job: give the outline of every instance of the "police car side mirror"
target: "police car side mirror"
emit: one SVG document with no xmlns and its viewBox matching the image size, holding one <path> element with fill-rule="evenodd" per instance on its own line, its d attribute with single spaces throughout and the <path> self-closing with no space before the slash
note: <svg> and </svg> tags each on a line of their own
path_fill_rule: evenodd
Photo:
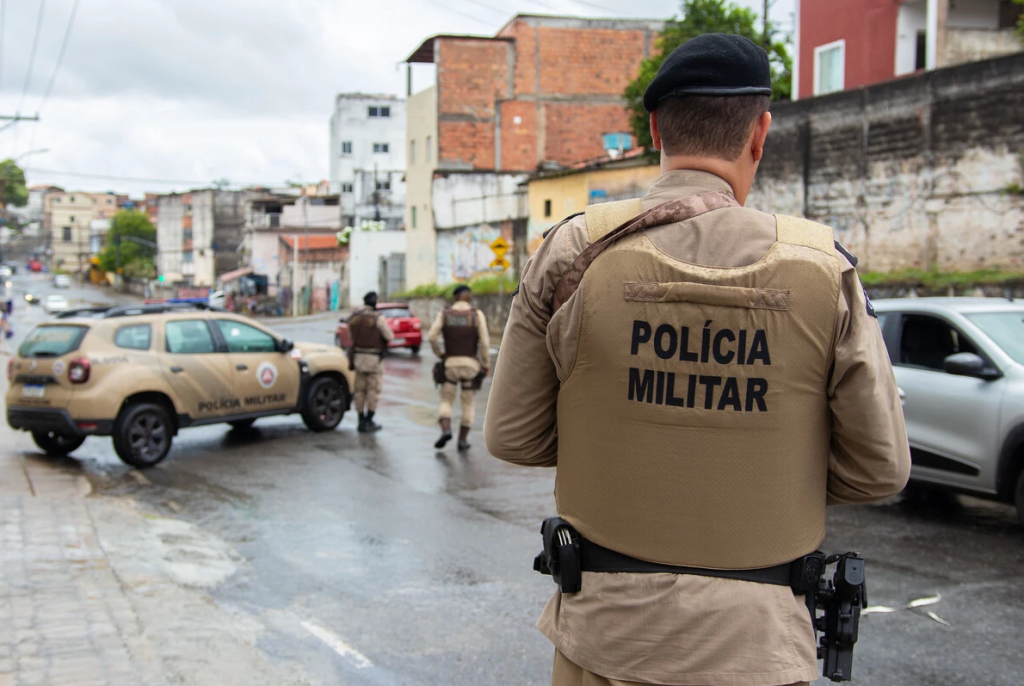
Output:
<svg viewBox="0 0 1024 686">
<path fill-rule="evenodd" d="M 291 351 L 294 347 L 294 343 L 291 341 L 286 339 L 282 339 L 277 341 L 277 348 L 278 352 L 286 353 Z"/>
<path fill-rule="evenodd" d="M 944 361 L 945 371 L 950 374 L 977 378 L 988 381 L 999 379 L 1003 376 L 998 370 L 987 364 L 985 360 L 975 353 L 964 352 L 948 356 Z"/>
</svg>

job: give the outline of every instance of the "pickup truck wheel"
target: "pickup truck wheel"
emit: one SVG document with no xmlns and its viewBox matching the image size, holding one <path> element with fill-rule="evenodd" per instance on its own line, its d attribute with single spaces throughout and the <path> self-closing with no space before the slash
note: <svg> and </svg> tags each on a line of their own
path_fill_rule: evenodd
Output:
<svg viewBox="0 0 1024 686">
<path fill-rule="evenodd" d="M 319 432 L 333 430 L 341 421 L 346 405 L 343 388 L 337 380 L 328 376 L 320 376 L 313 380 L 310 386 L 302 414 L 303 420 L 307 427 L 314 431 Z"/>
<path fill-rule="evenodd" d="M 1015 503 L 1019 520 L 1022 526 L 1024 526 L 1024 469 L 1019 476 L 1015 492 Z"/>
<path fill-rule="evenodd" d="M 254 418 L 245 419 L 237 420 L 229 422 L 229 424 L 233 429 L 240 430 L 244 430 L 249 428 L 255 423 L 256 419 Z"/>
<path fill-rule="evenodd" d="M 85 437 L 80 437 L 68 436 L 52 432 L 42 431 L 33 431 L 32 436 L 35 443 L 40 448 L 47 454 L 53 456 L 66 456 L 82 445 L 85 441 Z"/>
<path fill-rule="evenodd" d="M 171 446 L 173 429 L 170 417 L 164 407 L 158 404 L 142 402 L 125 407 L 116 420 L 112 437 L 115 451 L 123 462 L 137 468 L 147 468 L 155 465 L 165 458 Z"/>
</svg>

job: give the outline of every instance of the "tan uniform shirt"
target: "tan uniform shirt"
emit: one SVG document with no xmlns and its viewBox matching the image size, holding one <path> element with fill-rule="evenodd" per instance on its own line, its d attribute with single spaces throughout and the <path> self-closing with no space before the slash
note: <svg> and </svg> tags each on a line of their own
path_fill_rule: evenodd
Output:
<svg viewBox="0 0 1024 686">
<path fill-rule="evenodd" d="M 471 368 L 477 373 L 481 367 L 490 368 L 490 348 L 489 335 L 485 316 L 481 310 L 477 309 L 478 350 L 476 358 L 464 356 L 453 356 L 445 359 L 446 368 L 454 367 Z M 428 333 L 428 340 L 435 354 L 441 357 L 444 352 L 442 346 L 443 338 L 444 312 L 442 311 L 435 319 Z M 456 301 L 450 309 L 463 311 L 473 309 L 471 305 L 463 301 Z"/>
<path fill-rule="evenodd" d="M 384 369 L 380 355 L 375 353 L 360 353 L 356 352 L 354 357 L 355 371 L 359 373 L 375 373 Z M 394 334 L 388 325 L 386 319 L 383 314 L 378 313 L 376 317 L 376 327 L 386 342 L 390 342 L 394 338 Z M 353 311 L 352 315 L 367 311 L 374 312 L 375 309 L 364 305 Z"/>
<path fill-rule="evenodd" d="M 584 573 L 582 593 L 564 596 L 556 592 L 538 621 L 538 628 L 573 662 L 604 677 L 659 684 L 766 685 L 815 680 L 817 668 L 811 624 L 804 602 L 785 587 L 689 575 Z M 494 456 L 513 463 L 532 466 L 557 466 L 556 402 L 560 387 L 558 359 L 572 359 L 579 314 L 574 310 L 551 325 L 553 292 L 563 273 L 590 241 L 582 215 L 557 228 L 525 265 L 502 341 L 501 358 L 493 380 L 485 424 L 487 447 Z M 827 489 L 829 504 L 875 501 L 901 491 L 909 473 L 909 452 L 897 389 L 877 320 L 867 313 L 865 294 L 853 266 L 841 255 L 841 294 L 832 346 L 833 362 L 827 390 L 833 425 Z M 652 228 L 646 235 L 664 253 L 690 263 L 718 267 L 741 267 L 760 261 L 777 239 L 774 216 L 739 207 L 718 210 L 685 222 Z M 701 171 L 672 171 L 660 177 L 642 201 L 644 211 L 670 200 L 712 190 L 733 192 L 724 180 Z M 737 507 L 742 507 L 742 494 L 737 494 Z"/>
</svg>

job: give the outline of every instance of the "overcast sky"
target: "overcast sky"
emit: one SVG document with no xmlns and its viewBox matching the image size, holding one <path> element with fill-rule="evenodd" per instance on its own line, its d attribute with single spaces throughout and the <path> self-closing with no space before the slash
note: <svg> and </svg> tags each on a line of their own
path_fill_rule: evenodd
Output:
<svg viewBox="0 0 1024 686">
<path fill-rule="evenodd" d="M 4 13 L 0 60 L 0 114 L 40 115 L 40 123 L 21 122 L 0 132 L 0 157 L 20 156 L 30 184 L 53 183 L 69 189 L 126 191 L 136 195 L 209 185 L 213 179 L 228 178 L 233 185 L 325 180 L 328 173 L 328 122 L 335 93 L 351 91 L 405 93 L 405 72 L 399 64 L 427 37 L 437 33 L 494 33 L 516 12 L 612 17 L 668 18 L 678 13 L 678 0 L 390 0 L 80 0 L 63 63 L 48 99 L 42 99 L 53 76 L 75 0 L 0 0 Z M 791 28 L 794 0 L 778 0 L 770 13 L 785 29 Z M 46 2 L 35 57 L 31 60 L 40 6 Z M 147 181 L 79 177 L 55 172 L 141 178 Z M 419 67 L 414 80 L 417 91 L 432 78 Z M 761 0 L 740 0 L 740 4 L 760 8 Z"/>
</svg>

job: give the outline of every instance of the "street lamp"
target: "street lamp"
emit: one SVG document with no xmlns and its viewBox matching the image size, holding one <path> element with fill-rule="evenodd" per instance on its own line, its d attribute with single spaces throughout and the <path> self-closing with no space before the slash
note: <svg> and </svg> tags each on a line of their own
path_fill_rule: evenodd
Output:
<svg viewBox="0 0 1024 686">
<path fill-rule="evenodd" d="M 40 155 L 44 153 L 50 153 L 50 147 L 40 147 L 26 153 L 22 153 L 15 158 L 10 162 L 16 162 L 21 159 L 29 157 L 31 155 Z"/>
</svg>

